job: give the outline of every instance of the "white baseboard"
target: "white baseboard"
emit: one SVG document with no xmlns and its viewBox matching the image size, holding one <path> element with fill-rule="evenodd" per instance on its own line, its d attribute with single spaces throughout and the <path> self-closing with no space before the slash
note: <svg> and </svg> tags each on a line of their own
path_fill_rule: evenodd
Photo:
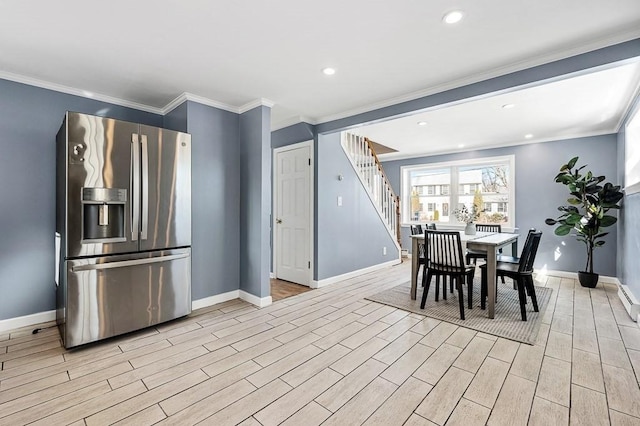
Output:
<svg viewBox="0 0 640 426">
<path fill-rule="evenodd" d="M 570 272 L 566 271 L 554 270 L 535 269 L 535 274 L 542 274 L 548 276 L 554 276 L 564 278 L 572 278 L 577 280 L 578 276 L 577 272 Z M 615 277 L 607 276 L 600 275 L 598 281 L 604 283 L 619 284 L 619 280 Z"/>
<path fill-rule="evenodd" d="M 56 320 L 56 313 L 55 309 L 50 311 L 42 312 L 34 314 L 2 320 L 0 320 L 0 332 L 4 332 L 7 331 L 39 324 Z"/>
<path fill-rule="evenodd" d="M 270 296 L 261 298 L 252 294 L 246 292 L 242 290 L 239 290 L 239 298 L 250 303 L 259 307 L 264 307 L 268 306 L 272 304 L 272 297 Z"/>
<path fill-rule="evenodd" d="M 192 310 L 200 309 L 230 300 L 239 298 L 257 306 L 262 307 L 269 306 L 272 302 L 272 297 L 268 297 L 260 298 L 239 289 L 228 292 L 196 300 L 192 301 Z M 56 311 L 52 310 L 24 316 L 0 320 L 0 333 L 56 320 Z"/>
<path fill-rule="evenodd" d="M 310 287 L 313 288 L 319 288 L 341 281 L 355 277 L 359 275 L 371 272 L 389 267 L 401 263 L 401 259 L 394 259 L 394 260 L 386 262 L 380 264 L 354 271 L 317 281 L 315 280 L 312 281 Z"/>
<path fill-rule="evenodd" d="M 235 290 L 228 292 L 204 298 L 192 301 L 192 310 L 195 310 L 207 307 L 230 300 L 240 298 L 239 290 Z"/>
<path fill-rule="evenodd" d="M 210 306 L 230 300 L 237 299 L 241 299 L 259 307 L 264 307 L 269 305 L 273 302 L 271 296 L 262 298 L 256 296 L 241 290 L 234 290 L 232 291 L 193 301 L 192 304 L 192 309 L 194 310 Z"/>
</svg>

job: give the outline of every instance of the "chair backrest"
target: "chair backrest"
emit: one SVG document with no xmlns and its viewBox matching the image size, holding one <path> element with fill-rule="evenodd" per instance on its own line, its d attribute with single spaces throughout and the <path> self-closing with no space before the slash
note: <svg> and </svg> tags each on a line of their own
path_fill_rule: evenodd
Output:
<svg viewBox="0 0 640 426">
<path fill-rule="evenodd" d="M 476 224 L 476 231 L 481 232 L 492 232 L 501 233 L 501 225 L 499 224 Z"/>
<path fill-rule="evenodd" d="M 411 235 L 417 235 L 423 233 L 418 231 L 418 225 L 410 225 L 410 229 Z"/>
<path fill-rule="evenodd" d="M 533 229 L 528 233 L 519 262 L 518 272 L 525 273 L 529 273 L 533 272 L 533 267 L 542 234 L 542 231 L 536 231 Z"/>
<path fill-rule="evenodd" d="M 425 229 L 430 230 L 436 230 L 436 225 L 435 223 L 425 224 Z"/>
<path fill-rule="evenodd" d="M 428 267 L 441 266 L 464 269 L 465 265 L 460 235 L 459 231 L 447 231 L 425 230 L 425 254 Z"/>
</svg>

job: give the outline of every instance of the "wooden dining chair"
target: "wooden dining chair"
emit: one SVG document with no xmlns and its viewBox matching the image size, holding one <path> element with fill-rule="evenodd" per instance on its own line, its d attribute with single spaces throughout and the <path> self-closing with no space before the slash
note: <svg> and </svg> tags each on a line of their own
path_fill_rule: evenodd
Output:
<svg viewBox="0 0 640 426">
<path fill-rule="evenodd" d="M 496 257 L 498 262 L 502 262 L 513 263 L 518 264 L 521 258 L 517 256 L 517 253 L 513 253 L 512 256 L 511 256 L 500 254 Z M 530 228 L 528 231 L 527 239 L 530 233 L 538 231 L 535 229 L 537 228 Z"/>
<path fill-rule="evenodd" d="M 470 264 L 473 259 L 474 265 L 478 259 L 482 259 L 486 260 L 487 256 L 486 252 L 484 251 L 473 250 L 467 249 L 465 257 L 466 259 L 466 263 Z M 486 232 L 501 233 L 501 224 L 476 224 L 476 232 Z M 500 249 L 500 253 L 502 253 L 502 249 Z"/>
<path fill-rule="evenodd" d="M 461 319 L 465 320 L 464 305 L 464 297 L 463 284 L 467 283 L 468 301 L 468 308 L 472 310 L 473 302 L 473 282 L 475 267 L 465 264 L 459 231 L 447 231 L 425 230 L 425 237 L 426 274 L 423 274 L 423 293 L 421 303 L 421 310 L 425 307 L 431 279 L 436 276 L 435 298 L 438 302 L 439 284 L 439 277 L 449 277 L 455 284 L 458 291 L 459 306 Z M 446 282 L 443 278 L 443 298 L 446 298 Z"/>
<path fill-rule="evenodd" d="M 528 295 L 531 299 L 535 313 L 539 311 L 533 278 L 534 264 L 542 233 L 538 231 L 529 232 L 526 240 L 518 263 L 502 262 L 497 262 L 496 272 L 496 276 L 507 277 L 513 279 L 516 283 L 518 294 L 522 320 L 527 321 L 526 307 Z M 481 308 L 485 310 L 485 305 L 487 294 L 487 269 L 486 264 L 480 266 L 482 279 L 481 280 Z"/>
</svg>

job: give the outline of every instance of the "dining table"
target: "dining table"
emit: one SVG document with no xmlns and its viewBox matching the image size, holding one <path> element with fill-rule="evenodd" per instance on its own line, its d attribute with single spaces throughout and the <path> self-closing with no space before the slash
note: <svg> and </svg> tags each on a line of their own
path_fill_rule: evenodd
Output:
<svg viewBox="0 0 640 426">
<path fill-rule="evenodd" d="M 513 257 L 517 255 L 517 243 L 519 234 L 515 233 L 476 232 L 475 234 L 469 235 L 460 230 L 461 240 L 468 249 L 487 252 L 487 275 L 488 317 L 492 319 L 495 317 L 496 287 L 497 254 L 499 249 L 511 244 Z M 412 241 L 412 250 L 411 287 L 410 296 L 412 300 L 416 300 L 417 286 L 417 275 L 419 264 L 418 254 L 419 252 L 419 244 L 424 244 L 424 234 L 411 235 Z"/>
</svg>

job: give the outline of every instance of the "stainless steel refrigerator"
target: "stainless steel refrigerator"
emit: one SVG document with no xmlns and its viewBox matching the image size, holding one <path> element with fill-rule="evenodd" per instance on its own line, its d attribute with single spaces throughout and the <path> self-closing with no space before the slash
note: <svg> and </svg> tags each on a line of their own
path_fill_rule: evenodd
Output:
<svg viewBox="0 0 640 426">
<path fill-rule="evenodd" d="M 57 320 L 66 348 L 129 332 L 187 315 L 191 310 L 191 135 L 139 124 L 72 112 L 67 112 L 57 136 L 57 233 L 59 237 L 59 275 L 57 283 Z"/>
</svg>

